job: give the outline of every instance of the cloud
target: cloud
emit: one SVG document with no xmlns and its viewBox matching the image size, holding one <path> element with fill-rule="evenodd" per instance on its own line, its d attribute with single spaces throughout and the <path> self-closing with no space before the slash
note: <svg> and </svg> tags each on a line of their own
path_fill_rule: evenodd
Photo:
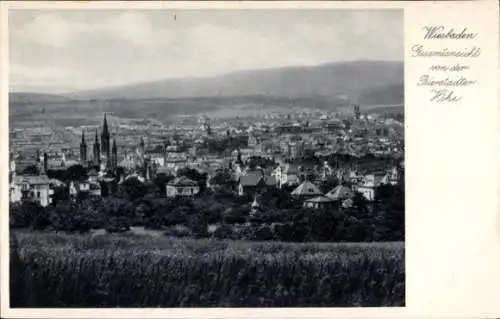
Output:
<svg viewBox="0 0 500 319">
<path fill-rule="evenodd" d="M 145 14 L 130 12 L 126 12 L 122 14 L 111 18 L 93 27 L 93 31 L 102 33 L 105 36 L 128 42 L 133 46 L 145 50 L 152 50 L 158 47 L 157 46 L 158 42 L 164 42 L 166 35 L 168 39 L 169 34 L 166 34 L 165 30 L 158 30 L 153 27 Z"/>
<path fill-rule="evenodd" d="M 11 80 L 22 86 L 23 80 L 31 85 L 51 83 L 62 85 L 68 83 L 81 89 L 176 77 L 212 75 L 238 70 L 276 67 L 290 65 L 311 65 L 336 61 L 359 59 L 402 59 L 403 33 L 402 14 L 398 16 L 379 12 L 347 12 L 317 13 L 306 13 L 301 20 L 297 12 L 280 12 L 276 19 L 268 13 L 253 12 L 251 19 L 237 13 L 211 12 L 181 13 L 177 22 L 171 20 L 169 13 L 145 11 L 80 11 L 76 13 L 57 11 L 33 12 L 28 16 L 20 12 L 12 13 L 15 26 L 11 28 L 10 64 L 15 66 L 11 72 Z"/>
<path fill-rule="evenodd" d="M 84 26 L 74 23 L 68 23 L 58 15 L 52 14 L 40 14 L 26 24 L 20 29 L 15 31 L 13 37 L 22 40 L 35 43 L 43 46 L 62 47 L 68 45 L 74 33 Z"/>
</svg>

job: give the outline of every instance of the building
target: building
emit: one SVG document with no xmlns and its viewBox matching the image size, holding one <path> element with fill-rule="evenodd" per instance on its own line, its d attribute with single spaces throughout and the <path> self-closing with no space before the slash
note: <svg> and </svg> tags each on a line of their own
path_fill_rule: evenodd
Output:
<svg viewBox="0 0 500 319">
<path fill-rule="evenodd" d="M 286 185 L 287 186 L 297 185 L 300 183 L 299 172 L 298 166 L 293 164 L 286 164 L 283 166 L 279 166 L 272 172 L 272 176 L 275 178 L 276 182 L 280 188 Z"/>
<path fill-rule="evenodd" d="M 190 179 L 184 176 L 181 176 L 167 183 L 166 188 L 166 193 L 167 197 L 193 196 L 199 193 L 200 187 L 197 182 Z"/>
<path fill-rule="evenodd" d="M 87 175 L 90 183 L 97 184 L 98 182 L 98 172 L 93 168 L 92 168 L 88 171 Z"/>
<path fill-rule="evenodd" d="M 50 182 L 49 178 L 45 175 L 31 175 L 29 176 L 14 176 L 10 185 L 10 202 L 31 201 L 36 202 L 45 207 L 52 203 L 52 196 L 54 192 L 50 186 Z"/>
<path fill-rule="evenodd" d="M 332 201 L 339 202 L 343 201 L 347 199 L 352 198 L 354 197 L 354 193 L 350 188 L 343 185 L 338 185 L 333 189 L 326 194 L 326 196 L 330 198 Z"/>
<path fill-rule="evenodd" d="M 101 188 L 99 184 L 90 183 L 89 185 L 89 189 L 88 191 L 90 195 L 97 196 L 101 196 Z"/>
<path fill-rule="evenodd" d="M 319 196 L 323 194 L 316 185 L 315 185 L 309 181 L 305 181 L 299 185 L 291 194 L 292 196 L 301 197 L 315 197 Z"/>
<path fill-rule="evenodd" d="M 69 187 L 69 193 L 71 197 L 77 197 L 79 194 L 84 193 L 89 193 L 90 191 L 90 183 L 87 181 L 71 181 Z"/>
<path fill-rule="evenodd" d="M 97 128 L 95 134 L 95 139 L 93 147 L 93 160 L 96 164 L 100 164 L 101 159 L 100 154 L 100 145 L 98 137 L 98 133 Z"/>
<path fill-rule="evenodd" d="M 362 194 L 368 201 L 374 201 L 375 199 L 375 192 L 377 187 L 383 184 L 383 180 L 386 175 L 384 172 L 377 172 L 369 174 L 368 174 L 364 176 L 364 180 L 357 186 L 356 190 Z"/>
<path fill-rule="evenodd" d="M 81 140 L 80 147 L 80 160 L 83 164 L 84 163 L 87 161 L 87 145 L 85 139 L 84 131 L 82 130 Z"/>
<path fill-rule="evenodd" d="M 238 195 L 240 196 L 249 195 L 254 196 L 258 193 L 262 192 L 269 187 L 274 187 L 275 184 L 273 178 L 269 176 L 263 176 L 262 172 L 256 171 L 249 171 L 245 175 L 241 175 L 238 179 Z"/>
<path fill-rule="evenodd" d="M 331 206 L 333 202 L 332 199 L 326 196 L 321 195 L 321 196 L 316 197 L 308 199 L 303 202 L 303 207 L 306 208 L 318 209 L 327 208 Z"/>
<path fill-rule="evenodd" d="M 103 127 L 101 135 L 101 154 L 107 159 L 105 160 L 110 159 L 110 149 L 111 151 L 110 144 L 110 136 L 106 117 L 106 113 L 104 113 Z"/>
</svg>

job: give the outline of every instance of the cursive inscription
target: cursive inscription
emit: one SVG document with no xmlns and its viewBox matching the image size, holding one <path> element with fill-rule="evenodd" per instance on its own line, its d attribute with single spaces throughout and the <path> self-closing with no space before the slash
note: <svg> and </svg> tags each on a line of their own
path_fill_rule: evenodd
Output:
<svg viewBox="0 0 500 319">
<path fill-rule="evenodd" d="M 481 56 L 481 48 L 476 45 L 475 41 L 479 35 L 465 27 L 434 25 L 427 25 L 422 28 L 422 43 L 412 44 L 410 50 L 412 57 L 422 59 L 427 59 L 431 62 L 427 69 L 418 78 L 416 83 L 418 87 L 427 88 L 430 94 L 429 100 L 434 103 L 457 103 L 463 100 L 466 89 L 477 84 L 478 80 L 471 78 L 470 73 L 471 66 L 464 62 Z M 443 63 L 444 59 L 450 59 L 456 60 L 449 63 Z M 443 46 L 435 47 L 438 42 L 442 40 Z"/>
<path fill-rule="evenodd" d="M 460 32 L 456 32 L 454 28 L 449 28 L 447 29 L 443 26 L 425 26 L 423 28 L 425 33 L 424 35 L 424 39 L 436 39 L 440 40 L 445 39 L 473 39 L 477 37 L 477 33 L 468 32 L 468 30 L 465 26 Z"/>
</svg>

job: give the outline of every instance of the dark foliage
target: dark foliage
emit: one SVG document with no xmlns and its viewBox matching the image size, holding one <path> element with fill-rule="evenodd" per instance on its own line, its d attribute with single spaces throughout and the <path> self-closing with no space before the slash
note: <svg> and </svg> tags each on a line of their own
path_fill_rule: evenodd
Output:
<svg viewBox="0 0 500 319">
<path fill-rule="evenodd" d="M 209 193 L 193 198 L 166 198 L 147 195 L 146 185 L 131 177 L 121 185 L 120 197 L 81 197 L 71 201 L 61 195 L 57 201 L 45 208 L 33 203 L 11 204 L 10 223 L 12 228 L 51 229 L 68 232 L 86 232 L 91 229 L 105 229 L 109 232 L 125 232 L 132 226 L 142 226 L 146 228 L 160 230 L 176 226 L 189 228 L 191 236 L 257 240 L 272 240 L 302 242 L 358 242 L 381 241 L 404 241 L 404 187 L 400 185 L 388 185 L 379 187 L 376 191 L 376 201 L 368 202 L 359 192 L 354 195 L 352 207 L 347 208 L 337 205 L 317 210 L 302 208 L 302 201 L 292 197 L 286 190 L 269 188 L 258 196 L 259 207 L 255 209 L 249 208 L 253 198 L 216 193 Z M 209 224 L 212 230 L 210 235 L 208 231 Z M 194 173 L 186 170 L 187 174 Z"/>
</svg>

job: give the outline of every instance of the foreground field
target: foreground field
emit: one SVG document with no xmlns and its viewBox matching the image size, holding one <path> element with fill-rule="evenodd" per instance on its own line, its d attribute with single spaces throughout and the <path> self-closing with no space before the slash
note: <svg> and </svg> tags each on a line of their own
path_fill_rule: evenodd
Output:
<svg viewBox="0 0 500 319">
<path fill-rule="evenodd" d="M 11 276 L 11 307 L 276 307 L 313 307 L 374 306 L 404 306 L 405 273 L 404 268 L 404 243 L 324 244 L 298 244 L 267 242 L 226 241 L 182 239 L 144 235 L 73 235 L 52 233 L 13 231 L 10 266 Z"/>
</svg>

